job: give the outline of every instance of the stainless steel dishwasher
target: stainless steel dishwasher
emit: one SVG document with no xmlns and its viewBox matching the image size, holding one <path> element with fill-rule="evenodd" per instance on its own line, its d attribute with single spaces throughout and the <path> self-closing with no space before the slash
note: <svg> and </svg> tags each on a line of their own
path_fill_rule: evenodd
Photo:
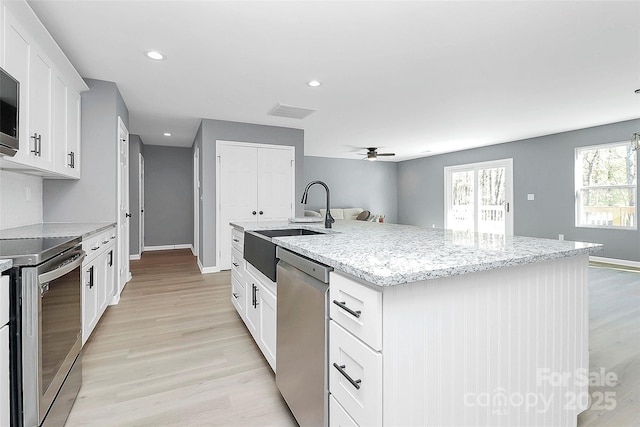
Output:
<svg viewBox="0 0 640 427">
<path fill-rule="evenodd" d="M 280 260 L 277 266 L 277 293 L 276 384 L 300 426 L 328 426 L 328 377 L 327 373 L 328 313 L 328 304 L 329 273 L 333 268 L 323 265 L 278 246 L 276 254 Z"/>
</svg>

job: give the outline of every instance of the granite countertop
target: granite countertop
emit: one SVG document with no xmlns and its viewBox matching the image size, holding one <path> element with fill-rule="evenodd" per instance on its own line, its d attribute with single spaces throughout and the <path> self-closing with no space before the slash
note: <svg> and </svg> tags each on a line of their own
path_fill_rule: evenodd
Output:
<svg viewBox="0 0 640 427">
<path fill-rule="evenodd" d="M 346 220 L 337 220 L 333 228 L 323 235 L 279 237 L 271 239 L 274 243 L 312 259 L 380 286 L 388 286 L 490 270 L 585 254 L 602 250 L 603 246 L 599 244 L 536 238 L 426 228 L 393 224 Z M 323 223 L 313 224 L 292 224 L 282 221 L 262 224 L 258 227 L 245 223 L 232 223 L 237 229 L 244 230 L 278 228 L 305 228 L 323 231 Z"/>
<path fill-rule="evenodd" d="M 0 273 L 1 273 L 11 268 L 12 266 L 12 260 L 10 259 L 0 259 Z"/>
<path fill-rule="evenodd" d="M 95 223 L 42 223 L 0 230 L 0 239 L 36 238 L 69 237 L 80 237 L 85 238 L 102 231 L 115 226 L 116 222 L 97 222 Z"/>
</svg>

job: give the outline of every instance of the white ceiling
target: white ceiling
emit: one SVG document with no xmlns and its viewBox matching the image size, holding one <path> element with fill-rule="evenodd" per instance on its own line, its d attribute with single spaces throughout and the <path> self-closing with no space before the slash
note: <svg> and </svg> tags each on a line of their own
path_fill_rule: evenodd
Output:
<svg viewBox="0 0 640 427">
<path fill-rule="evenodd" d="M 640 85 L 640 1 L 492 1 L 407 1 L 94 1 L 29 0 L 31 6 L 83 77 L 116 82 L 130 111 L 130 133 L 139 134 L 145 144 L 191 146 L 201 117 L 305 129 L 305 155 L 359 159 L 358 147 L 376 147 L 397 153 L 394 161 L 510 141 L 640 117 L 640 96 L 633 93 Z M 318 110 L 305 119 L 289 119 L 267 115 L 279 103 Z M 168 58 L 156 63 L 143 56 L 147 50 L 160 50 Z M 323 84 L 315 89 L 305 84 L 314 78 Z"/>
</svg>

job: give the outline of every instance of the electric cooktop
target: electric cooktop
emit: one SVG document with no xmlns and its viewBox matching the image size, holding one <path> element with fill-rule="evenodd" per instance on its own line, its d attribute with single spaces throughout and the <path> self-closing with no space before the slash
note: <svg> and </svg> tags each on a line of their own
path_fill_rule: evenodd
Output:
<svg viewBox="0 0 640 427">
<path fill-rule="evenodd" d="M 17 267 L 38 265 L 58 255 L 75 246 L 81 242 L 81 237 L 53 237 L 51 238 L 29 238 L 7 239 L 0 239 L 0 259 L 13 259 L 13 266 Z"/>
</svg>

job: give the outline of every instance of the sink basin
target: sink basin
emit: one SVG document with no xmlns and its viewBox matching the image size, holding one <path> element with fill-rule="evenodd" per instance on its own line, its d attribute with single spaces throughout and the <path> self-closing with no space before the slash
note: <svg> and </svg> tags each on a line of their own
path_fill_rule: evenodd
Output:
<svg viewBox="0 0 640 427">
<path fill-rule="evenodd" d="M 276 256 L 276 244 L 271 241 L 273 237 L 296 236 L 304 236 L 321 234 L 325 233 L 304 229 L 280 229 L 278 230 L 257 230 L 245 232 L 244 245 L 244 259 L 261 272 L 272 281 L 276 283 L 276 267 L 278 260 Z"/>
<path fill-rule="evenodd" d="M 254 233 L 260 234 L 271 238 L 272 237 L 297 236 L 310 235 L 325 234 L 320 232 L 312 230 L 304 229 L 281 229 L 277 230 L 255 230 Z"/>
</svg>

